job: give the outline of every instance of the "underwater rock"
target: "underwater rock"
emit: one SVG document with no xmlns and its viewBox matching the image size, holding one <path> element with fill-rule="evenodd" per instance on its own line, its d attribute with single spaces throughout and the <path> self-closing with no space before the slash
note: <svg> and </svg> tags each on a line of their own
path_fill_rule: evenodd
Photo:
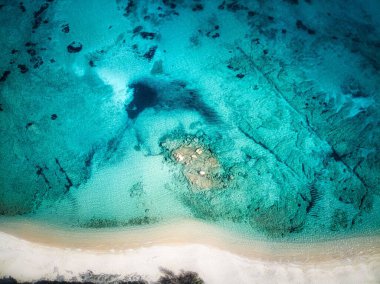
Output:
<svg viewBox="0 0 380 284">
<path fill-rule="evenodd" d="M 193 190 L 207 190 L 224 188 L 226 185 L 226 181 L 223 177 L 223 168 L 216 156 L 209 147 L 201 143 L 199 138 L 190 136 L 185 140 L 172 140 L 169 138 L 162 142 L 161 146 L 169 155 L 171 161 L 178 165 L 182 165 L 182 172 L 192 189 Z"/>
<path fill-rule="evenodd" d="M 79 42 L 74 41 L 67 46 L 67 51 L 70 53 L 77 53 L 81 51 L 83 46 L 81 46 L 83 45 Z"/>
</svg>

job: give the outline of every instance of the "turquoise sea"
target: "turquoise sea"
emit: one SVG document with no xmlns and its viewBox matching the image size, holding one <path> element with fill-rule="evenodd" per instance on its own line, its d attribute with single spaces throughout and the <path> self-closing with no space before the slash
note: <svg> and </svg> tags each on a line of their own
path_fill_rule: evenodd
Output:
<svg viewBox="0 0 380 284">
<path fill-rule="evenodd" d="M 256 1 L 155 0 L 147 1 L 123 0 L 70 0 L 22 1 L 0 0 L 0 226 L 15 219 L 43 223 L 73 230 L 131 229 L 166 224 L 190 219 L 199 220 L 255 239 L 290 242 L 316 242 L 362 235 L 377 236 L 380 231 L 380 92 L 380 2 L 375 0 L 359 1 L 296 0 Z"/>
</svg>

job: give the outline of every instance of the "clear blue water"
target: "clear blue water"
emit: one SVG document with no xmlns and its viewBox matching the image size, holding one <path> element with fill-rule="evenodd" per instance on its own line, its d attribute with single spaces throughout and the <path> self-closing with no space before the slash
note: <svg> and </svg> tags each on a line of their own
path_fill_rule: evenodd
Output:
<svg viewBox="0 0 380 284">
<path fill-rule="evenodd" d="M 376 1 L 143 1 L 124 0 L 108 1 L 26 1 L 20 2 L 2 0 L 0 4 L 0 36 L 2 44 L 0 62 L 0 214 L 7 220 L 20 216 L 73 228 L 133 227 L 167 222 L 191 217 L 252 235 L 275 239 L 315 240 L 359 234 L 378 234 L 380 227 L 379 91 L 380 87 L 380 3 Z"/>
</svg>

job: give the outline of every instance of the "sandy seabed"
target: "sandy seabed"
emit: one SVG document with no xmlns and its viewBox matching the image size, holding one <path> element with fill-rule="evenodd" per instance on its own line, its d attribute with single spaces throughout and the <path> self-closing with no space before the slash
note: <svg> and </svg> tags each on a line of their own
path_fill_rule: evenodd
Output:
<svg viewBox="0 0 380 284">
<path fill-rule="evenodd" d="M 0 276 L 11 276 L 20 281 L 30 281 L 42 279 L 71 279 L 89 270 L 96 274 L 140 275 L 147 280 L 157 280 L 161 274 L 160 268 L 165 268 L 177 272 L 181 270 L 196 272 L 207 283 L 380 283 L 380 237 L 359 237 L 320 243 L 277 243 L 252 240 L 207 224 L 191 220 L 182 220 L 171 224 L 127 230 L 96 230 L 70 231 L 34 222 L 17 221 L 11 222 L 1 222 L 0 243 Z"/>
</svg>

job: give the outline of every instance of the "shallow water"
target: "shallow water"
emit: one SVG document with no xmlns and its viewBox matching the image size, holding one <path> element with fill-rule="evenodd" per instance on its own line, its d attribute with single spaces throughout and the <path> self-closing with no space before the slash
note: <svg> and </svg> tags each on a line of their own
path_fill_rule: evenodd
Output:
<svg viewBox="0 0 380 284">
<path fill-rule="evenodd" d="M 380 35 L 379 24 L 380 4 L 376 1 L 318 1 L 220 1 L 163 1 L 25 1 L 22 5 L 13 1 L 2 1 L 0 7 L 1 32 L 0 135 L 0 213 L 11 221 L 13 216 L 66 228 L 90 229 L 115 228 L 122 230 L 143 226 L 153 226 L 191 219 L 200 220 L 247 236 L 269 240 L 314 241 L 358 235 L 377 235 L 380 229 L 379 104 Z"/>
</svg>

